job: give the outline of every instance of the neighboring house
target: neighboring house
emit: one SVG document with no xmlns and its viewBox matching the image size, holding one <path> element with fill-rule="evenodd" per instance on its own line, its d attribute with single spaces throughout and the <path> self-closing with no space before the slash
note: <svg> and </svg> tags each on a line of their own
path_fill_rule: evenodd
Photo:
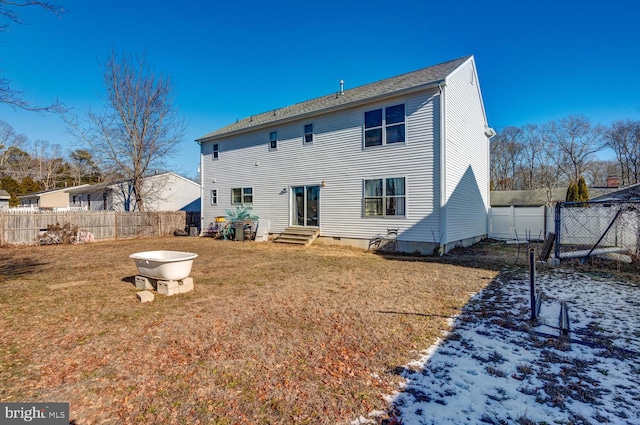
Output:
<svg viewBox="0 0 640 425">
<path fill-rule="evenodd" d="M 146 211 L 182 211 L 195 212 L 200 211 L 200 200 L 201 192 L 199 184 L 172 172 L 152 175 L 145 178 L 143 186 Z M 135 198 L 130 180 L 113 183 L 101 183 L 67 190 L 69 207 L 97 211 L 101 210 L 120 211 L 136 211 Z"/>
<path fill-rule="evenodd" d="M 289 225 L 319 229 L 321 240 L 365 247 L 374 235 L 386 233 L 389 228 L 398 228 L 398 251 L 432 253 L 436 247 L 446 251 L 460 244 L 470 244 L 488 235 L 489 181 L 489 139 L 496 133 L 488 126 L 473 55 L 344 91 L 342 82 L 337 93 L 246 118 L 196 139 L 201 146 L 202 221 L 208 223 L 236 206 L 248 207 L 251 213 L 269 221 L 269 233 L 282 233 Z"/>
<path fill-rule="evenodd" d="M 6 191 L 4 190 L 0 190 L 0 210 L 5 210 L 9 209 L 9 203 L 11 198 L 10 194 Z"/>
<path fill-rule="evenodd" d="M 640 183 L 627 186 L 623 188 L 616 189 L 610 192 L 590 197 L 590 200 L 595 201 L 603 201 L 601 202 L 611 201 L 626 202 L 624 201 L 633 202 L 640 202 Z"/>
<path fill-rule="evenodd" d="M 21 196 L 18 196 L 21 207 L 48 208 L 67 208 L 69 204 L 69 194 L 66 192 L 72 188 L 62 188 L 51 190 L 38 192 Z M 90 186 L 87 183 L 79 186 L 76 186 L 72 189 L 79 189 Z"/>
</svg>

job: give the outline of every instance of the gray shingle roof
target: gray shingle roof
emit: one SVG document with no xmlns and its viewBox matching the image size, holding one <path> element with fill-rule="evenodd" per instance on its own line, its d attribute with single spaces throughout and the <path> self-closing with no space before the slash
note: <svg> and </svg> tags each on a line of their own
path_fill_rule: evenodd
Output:
<svg viewBox="0 0 640 425">
<path fill-rule="evenodd" d="M 428 85 L 435 84 L 443 80 L 452 72 L 472 56 L 467 56 L 436 65 L 383 80 L 346 90 L 340 95 L 336 93 L 267 112 L 251 116 L 200 137 L 199 142 L 231 133 L 241 132 L 256 127 L 332 109 L 343 107 L 356 103 Z"/>
</svg>

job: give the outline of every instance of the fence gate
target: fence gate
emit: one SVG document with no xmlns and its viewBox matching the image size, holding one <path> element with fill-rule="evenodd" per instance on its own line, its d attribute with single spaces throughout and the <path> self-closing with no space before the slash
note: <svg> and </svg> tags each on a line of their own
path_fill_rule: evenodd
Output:
<svg viewBox="0 0 640 425">
<path fill-rule="evenodd" d="M 639 252 L 640 240 L 640 202 L 618 201 L 591 201 L 589 202 L 567 202 L 557 204 L 555 212 L 555 232 L 556 236 L 555 253 L 556 258 L 585 258 L 589 255 L 613 253 L 625 253 L 637 256 Z"/>
</svg>

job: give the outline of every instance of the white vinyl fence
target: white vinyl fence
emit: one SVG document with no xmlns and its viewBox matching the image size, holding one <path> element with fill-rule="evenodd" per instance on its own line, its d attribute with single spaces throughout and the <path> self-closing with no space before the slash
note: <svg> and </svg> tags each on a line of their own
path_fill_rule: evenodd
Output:
<svg viewBox="0 0 640 425">
<path fill-rule="evenodd" d="M 489 216 L 490 218 L 490 237 L 495 239 L 512 240 L 518 240 L 523 241 L 527 239 L 544 240 L 547 233 L 554 232 L 554 209 L 546 207 L 491 207 Z"/>
</svg>

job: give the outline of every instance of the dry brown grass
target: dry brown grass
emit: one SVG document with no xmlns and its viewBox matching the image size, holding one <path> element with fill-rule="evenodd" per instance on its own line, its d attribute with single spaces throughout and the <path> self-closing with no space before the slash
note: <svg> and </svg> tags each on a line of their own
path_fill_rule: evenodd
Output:
<svg viewBox="0 0 640 425">
<path fill-rule="evenodd" d="M 477 268 L 408 257 L 385 258 L 363 250 L 314 246 L 304 249 L 267 243 L 238 243 L 186 237 L 132 240 L 94 244 L 1 249 L 0 259 L 0 401 L 69 401 L 71 416 L 77 424 L 168 423 L 183 424 L 344 424 L 375 409 L 386 409 L 382 395 L 392 393 L 399 379 L 394 370 L 416 357 L 416 350 L 426 349 L 447 328 L 446 319 L 458 313 L 471 294 L 486 286 L 497 274 L 489 267 Z M 199 253 L 192 272 L 195 291 L 171 297 L 156 295 L 154 303 L 138 303 L 133 280 L 136 270 L 129 253 L 153 249 L 167 249 Z"/>
</svg>

